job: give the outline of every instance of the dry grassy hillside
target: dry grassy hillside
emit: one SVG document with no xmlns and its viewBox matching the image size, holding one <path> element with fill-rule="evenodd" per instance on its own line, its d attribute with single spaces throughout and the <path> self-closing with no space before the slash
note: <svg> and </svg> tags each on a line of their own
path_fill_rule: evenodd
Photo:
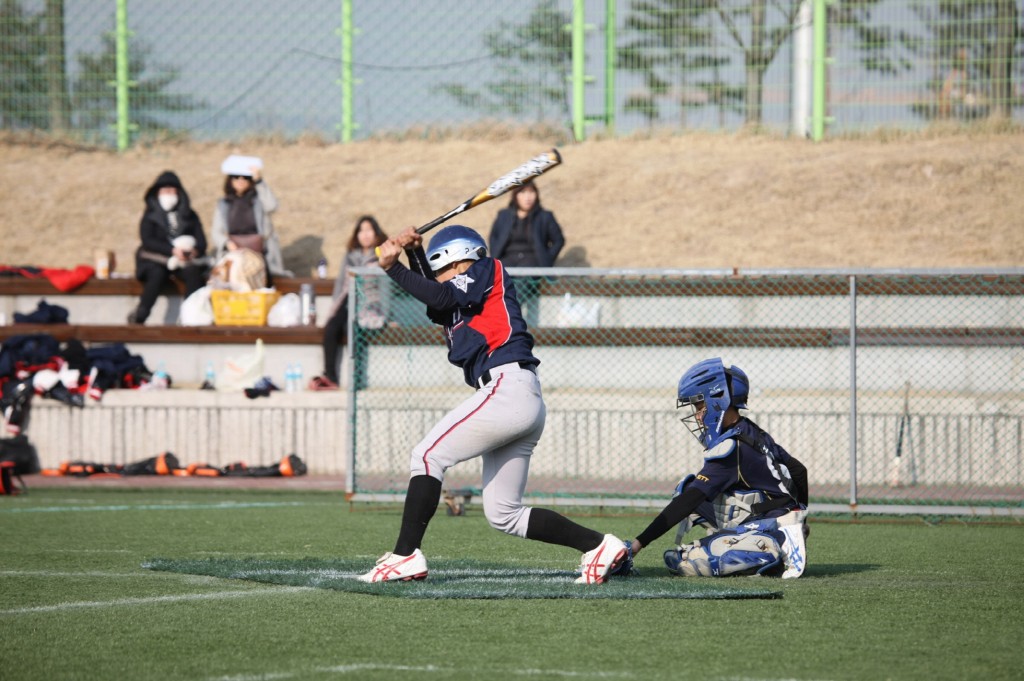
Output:
<svg viewBox="0 0 1024 681">
<path fill-rule="evenodd" d="M 692 135 L 593 141 L 560 147 L 565 163 L 538 181 L 544 205 L 554 211 L 568 239 L 560 264 L 569 266 L 707 268 L 935 268 L 1024 266 L 1024 134 L 995 133 L 836 140 L 821 143 L 756 136 Z M 145 187 L 165 168 L 179 172 L 207 229 L 222 185 L 219 162 L 231 152 L 262 156 L 267 179 L 282 204 L 275 218 L 289 266 L 304 276 L 324 252 L 333 275 L 357 215 L 373 212 L 388 231 L 423 223 L 443 213 L 550 143 L 508 134 L 500 139 L 381 141 L 342 144 L 256 142 L 245 144 L 184 143 L 138 148 L 122 154 L 49 143 L 3 142 L 0 166 L 0 230 L 4 263 L 65 267 L 91 262 L 95 247 L 115 250 L 122 274 L 130 271 Z M 503 198 L 463 215 L 460 221 L 486 234 Z"/>
</svg>

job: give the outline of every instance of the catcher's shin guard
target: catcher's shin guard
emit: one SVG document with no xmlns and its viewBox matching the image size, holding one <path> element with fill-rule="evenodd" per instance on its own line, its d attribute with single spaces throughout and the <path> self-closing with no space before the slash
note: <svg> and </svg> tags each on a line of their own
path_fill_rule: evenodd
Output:
<svg viewBox="0 0 1024 681">
<path fill-rule="evenodd" d="M 735 575 L 774 575 L 779 573 L 783 567 L 782 550 L 777 540 L 768 532 L 745 530 L 725 530 L 690 544 L 666 551 L 664 557 L 667 568 L 673 575 L 716 577 Z"/>
</svg>

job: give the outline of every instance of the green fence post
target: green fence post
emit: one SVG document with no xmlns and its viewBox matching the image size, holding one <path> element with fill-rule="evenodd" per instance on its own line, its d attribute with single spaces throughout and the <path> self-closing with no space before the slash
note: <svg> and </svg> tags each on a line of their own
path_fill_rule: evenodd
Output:
<svg viewBox="0 0 1024 681">
<path fill-rule="evenodd" d="M 829 60 L 827 53 L 827 8 L 828 0 L 814 0 L 813 25 L 813 73 L 811 125 L 811 136 L 814 141 L 823 140 L 825 124 L 831 120 L 825 115 L 826 99 L 826 66 Z"/>
<path fill-rule="evenodd" d="M 584 93 L 585 75 L 584 68 L 585 64 L 584 39 L 584 0 L 574 0 L 571 29 L 572 33 L 572 77 L 573 125 L 574 137 L 576 141 L 583 141 L 585 134 Z"/>
<path fill-rule="evenodd" d="M 341 27 L 337 32 L 341 39 L 341 74 L 339 82 L 341 89 L 341 108 L 340 139 L 342 143 L 352 141 L 353 130 L 357 127 L 353 122 L 354 112 L 353 102 L 354 92 L 353 65 L 352 67 L 353 40 L 355 32 L 352 21 L 352 0 L 341 0 Z"/>
<path fill-rule="evenodd" d="M 615 92 L 617 25 L 616 9 L 618 0 L 606 0 L 605 54 L 606 59 L 605 70 L 605 122 L 609 132 L 614 132 L 616 107 Z"/>
<path fill-rule="evenodd" d="M 127 0 L 117 0 L 115 37 L 116 45 L 116 78 L 115 82 L 117 115 L 116 129 L 117 147 L 120 152 L 127 149 L 130 143 L 129 98 L 129 61 L 128 41 L 129 33 L 127 25 Z"/>
<path fill-rule="evenodd" d="M 582 141 L 585 137 L 585 127 L 587 123 L 595 121 L 585 116 L 585 84 L 594 79 L 585 75 L 585 31 L 596 27 L 585 24 L 584 0 L 574 0 L 572 22 L 568 28 L 571 30 L 572 40 L 571 56 L 572 60 L 572 97 L 573 109 L 572 116 L 574 137 L 576 141 Z M 606 120 L 605 116 L 597 120 Z"/>
</svg>

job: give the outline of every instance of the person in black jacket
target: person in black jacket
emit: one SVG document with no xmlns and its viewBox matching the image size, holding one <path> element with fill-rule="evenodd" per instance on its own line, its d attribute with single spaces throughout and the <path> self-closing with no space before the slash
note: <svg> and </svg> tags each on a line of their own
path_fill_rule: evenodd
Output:
<svg viewBox="0 0 1024 681">
<path fill-rule="evenodd" d="M 191 207 L 189 197 L 177 175 L 171 171 L 163 171 L 147 190 L 144 197 L 145 209 L 140 222 L 141 245 L 136 252 L 136 278 L 144 285 L 138 306 L 127 316 L 130 324 L 144 324 L 162 288 L 169 279 L 174 278 L 185 282 L 185 298 L 204 286 L 206 277 L 205 255 L 207 244 L 201 220 Z"/>
<path fill-rule="evenodd" d="M 508 207 L 498 212 L 489 236 L 489 247 L 492 257 L 502 260 L 508 267 L 553 267 L 565 242 L 562 231 L 552 212 L 542 207 L 538 189 L 531 180 L 512 190 Z"/>
<path fill-rule="evenodd" d="M 488 245 L 493 257 L 501 260 L 510 267 L 553 267 L 565 242 L 562 231 L 552 212 L 542 207 L 538 188 L 531 180 L 512 189 L 508 206 L 500 211 L 496 217 L 489 236 Z M 539 325 L 539 310 L 538 297 L 539 279 L 535 277 L 520 277 L 520 303 L 528 324 L 535 327 Z"/>
</svg>

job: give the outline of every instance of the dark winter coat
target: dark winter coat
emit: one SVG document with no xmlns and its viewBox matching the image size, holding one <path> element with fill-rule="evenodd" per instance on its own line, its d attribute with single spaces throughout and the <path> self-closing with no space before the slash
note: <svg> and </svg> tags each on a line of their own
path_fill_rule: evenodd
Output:
<svg viewBox="0 0 1024 681">
<path fill-rule="evenodd" d="M 552 267 L 565 243 L 562 231 L 552 212 L 535 205 L 527 217 L 530 224 L 530 231 L 537 261 L 541 267 Z M 516 223 L 517 211 L 515 207 L 508 207 L 498 212 L 489 236 L 489 256 L 501 259 L 509 242 Z"/>
<path fill-rule="evenodd" d="M 173 254 L 172 240 L 178 236 L 189 235 L 196 239 L 196 258 L 205 255 L 207 243 L 202 224 L 200 219 L 191 206 L 189 197 L 177 175 L 170 171 L 164 171 L 147 190 L 144 197 L 145 210 L 140 222 L 141 250 L 169 257 Z M 178 190 L 178 203 L 174 210 L 178 216 L 177 230 L 172 230 L 167 211 L 163 210 L 157 198 L 159 188 L 173 186 Z M 138 253 L 136 257 L 138 267 L 139 258 Z"/>
</svg>

